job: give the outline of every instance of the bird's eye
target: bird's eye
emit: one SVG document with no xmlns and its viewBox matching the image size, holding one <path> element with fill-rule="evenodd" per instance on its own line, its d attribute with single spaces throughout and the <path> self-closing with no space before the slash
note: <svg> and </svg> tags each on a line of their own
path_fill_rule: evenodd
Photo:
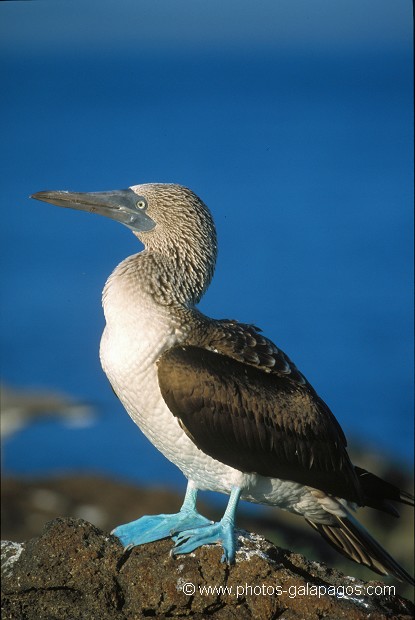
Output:
<svg viewBox="0 0 415 620">
<path fill-rule="evenodd" d="M 137 202 L 136 205 L 139 209 L 145 209 L 147 205 L 146 201 L 145 200 L 141 200 Z"/>
</svg>

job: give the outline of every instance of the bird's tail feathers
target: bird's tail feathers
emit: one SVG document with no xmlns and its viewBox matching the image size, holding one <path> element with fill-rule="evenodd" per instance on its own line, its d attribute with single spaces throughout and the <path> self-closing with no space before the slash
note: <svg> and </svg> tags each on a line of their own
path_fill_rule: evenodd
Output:
<svg viewBox="0 0 415 620">
<path fill-rule="evenodd" d="M 355 471 L 358 477 L 363 493 L 365 501 L 365 505 L 388 513 L 398 518 L 399 514 L 390 501 L 398 502 L 414 506 L 414 496 L 400 489 L 396 486 L 371 473 L 364 469 L 356 466 Z"/>
<path fill-rule="evenodd" d="M 407 492 L 402 490 L 399 490 L 399 501 L 402 503 L 409 505 L 413 507 L 415 506 L 415 500 L 414 496 Z"/>
<path fill-rule="evenodd" d="M 413 577 L 391 557 L 388 553 L 366 530 L 350 513 L 346 516 L 342 516 L 332 515 L 335 521 L 334 523 L 328 525 L 314 522 L 309 519 L 307 521 L 322 537 L 338 551 L 348 558 L 360 564 L 363 564 L 379 574 L 388 575 L 392 575 L 398 579 L 407 582 L 412 585 L 415 585 L 415 581 Z"/>
</svg>

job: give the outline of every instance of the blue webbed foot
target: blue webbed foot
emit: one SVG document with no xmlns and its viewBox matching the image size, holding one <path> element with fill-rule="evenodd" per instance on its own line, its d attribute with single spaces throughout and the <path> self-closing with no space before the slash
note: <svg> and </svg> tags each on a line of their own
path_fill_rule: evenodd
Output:
<svg viewBox="0 0 415 620">
<path fill-rule="evenodd" d="M 224 552 L 220 561 L 230 564 L 234 562 L 236 549 L 234 530 L 234 524 L 227 520 L 222 519 L 221 521 L 196 529 L 183 530 L 172 538 L 175 542 L 175 546 L 172 551 L 172 554 L 189 553 L 201 546 L 206 544 L 221 543 Z"/>
<path fill-rule="evenodd" d="M 179 512 L 174 514 L 165 514 L 148 516 L 144 516 L 132 522 L 116 527 L 111 533 L 118 537 L 123 545 L 128 548 L 166 538 L 185 530 L 200 528 L 211 524 L 212 522 L 201 515 L 197 512 L 196 507 L 197 490 L 190 481 L 187 488 L 183 504 Z"/>
<path fill-rule="evenodd" d="M 222 519 L 218 522 L 210 524 L 200 528 L 183 530 L 173 537 L 175 544 L 171 554 L 190 553 L 202 545 L 220 542 L 224 551 L 221 561 L 230 564 L 235 561 L 236 546 L 234 530 L 235 514 L 241 492 L 241 488 L 234 486 L 231 490 L 230 496 L 227 507 Z"/>
<path fill-rule="evenodd" d="M 111 533 L 119 538 L 124 547 L 128 548 L 162 539 L 170 536 L 184 530 L 206 526 L 212 523 L 212 522 L 195 511 L 180 511 L 179 513 L 144 516 L 132 522 L 116 527 Z"/>
</svg>

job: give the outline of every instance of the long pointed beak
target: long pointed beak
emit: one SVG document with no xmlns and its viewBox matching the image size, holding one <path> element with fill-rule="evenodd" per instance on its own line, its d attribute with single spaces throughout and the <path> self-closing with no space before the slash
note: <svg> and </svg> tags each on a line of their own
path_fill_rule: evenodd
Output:
<svg viewBox="0 0 415 620">
<path fill-rule="evenodd" d="M 144 209 L 138 207 L 137 204 L 143 202 L 143 199 L 130 189 L 103 192 L 94 192 L 82 193 L 62 191 L 45 191 L 37 192 L 29 197 L 59 206 L 95 213 L 108 217 L 125 225 L 135 232 L 141 232 L 148 231 L 154 228 L 156 224 L 146 213 Z"/>
</svg>

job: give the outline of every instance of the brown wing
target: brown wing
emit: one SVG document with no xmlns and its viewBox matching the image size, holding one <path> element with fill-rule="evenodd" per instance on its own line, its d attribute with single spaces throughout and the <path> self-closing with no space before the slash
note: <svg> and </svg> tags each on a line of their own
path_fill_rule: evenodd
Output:
<svg viewBox="0 0 415 620">
<path fill-rule="evenodd" d="M 161 392 L 168 407 L 179 420 L 183 428 L 199 448 L 214 458 L 244 472 L 255 472 L 264 476 L 293 480 L 360 503 L 362 499 L 358 480 L 347 454 L 345 438 L 332 413 L 292 364 L 278 360 L 267 373 L 259 364 L 243 362 L 219 351 L 219 337 L 212 351 L 192 345 L 174 347 L 163 354 L 158 363 L 158 375 Z M 277 370 L 277 363 L 284 367 Z"/>
<path fill-rule="evenodd" d="M 299 385 L 306 385 L 307 381 L 287 355 L 272 342 L 261 333 L 259 328 L 255 326 L 238 322 L 234 320 L 220 320 L 216 321 L 208 321 L 205 333 L 202 328 L 197 334 L 198 342 L 205 348 L 218 352 L 267 372 L 287 377 Z M 188 344 L 197 344 L 189 340 Z"/>
</svg>

